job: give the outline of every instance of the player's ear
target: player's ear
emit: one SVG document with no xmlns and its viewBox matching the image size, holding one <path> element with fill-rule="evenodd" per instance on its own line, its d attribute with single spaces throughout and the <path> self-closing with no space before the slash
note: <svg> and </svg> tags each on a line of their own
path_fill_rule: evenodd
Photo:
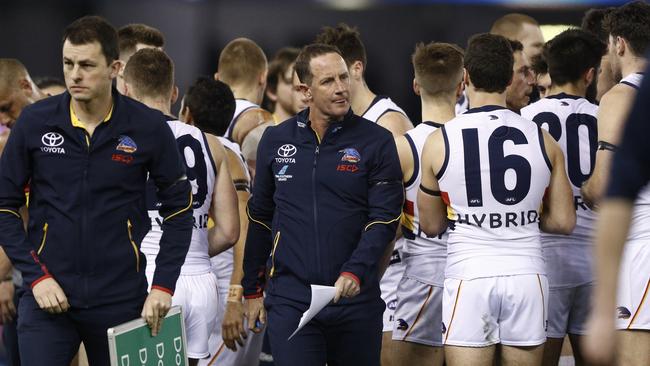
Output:
<svg viewBox="0 0 650 366">
<path fill-rule="evenodd" d="M 466 86 L 470 85 L 469 84 L 469 75 L 466 69 L 464 67 L 463 70 L 463 74 L 462 83 Z"/>
<path fill-rule="evenodd" d="M 412 84 L 414 93 L 419 96 L 421 95 L 420 92 L 420 87 L 415 77 Z"/>
<path fill-rule="evenodd" d="M 119 60 L 113 60 L 110 64 L 109 66 L 110 70 L 110 77 L 111 79 L 115 79 L 121 71 L 122 73 L 125 66 L 125 65 L 122 61 L 118 59 Z"/>
<path fill-rule="evenodd" d="M 625 39 L 617 35 L 615 44 L 616 48 L 616 54 L 619 56 L 623 56 L 627 50 L 627 43 Z"/>
<path fill-rule="evenodd" d="M 586 83 L 587 86 L 591 85 L 597 77 L 597 71 L 593 66 L 586 71 L 584 75 L 584 79 Z"/>
<path fill-rule="evenodd" d="M 214 80 L 220 81 L 218 80 L 220 80 L 219 77 L 219 73 L 217 72 L 215 72 L 213 76 Z"/>
<path fill-rule="evenodd" d="M 184 105 L 183 105 L 179 116 L 181 121 L 190 125 L 194 125 L 194 122 L 193 117 L 191 111 L 188 106 Z"/>
<path fill-rule="evenodd" d="M 265 89 L 267 80 L 268 73 L 268 69 L 267 69 L 262 73 L 261 73 L 258 81 L 259 85 L 263 86 Z"/>
<path fill-rule="evenodd" d="M 179 93 L 179 89 L 175 84 L 172 90 L 171 100 L 171 104 L 175 104 L 178 99 Z"/>
<path fill-rule="evenodd" d="M 356 79 L 360 79 L 363 77 L 364 67 L 363 63 L 358 60 L 353 62 L 350 66 L 349 70 L 352 77 Z"/>
</svg>

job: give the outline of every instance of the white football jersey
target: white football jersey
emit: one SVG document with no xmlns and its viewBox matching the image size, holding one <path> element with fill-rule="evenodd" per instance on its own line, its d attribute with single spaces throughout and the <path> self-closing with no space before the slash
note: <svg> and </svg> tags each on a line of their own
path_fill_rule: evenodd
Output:
<svg viewBox="0 0 650 366">
<path fill-rule="evenodd" d="M 376 123 L 383 115 L 389 112 L 397 112 L 407 116 L 405 112 L 398 106 L 388 97 L 384 96 L 376 96 L 375 98 L 368 108 L 361 116 L 366 119 Z"/>
<path fill-rule="evenodd" d="M 243 99 L 236 99 L 236 109 L 229 128 L 225 136 L 218 138 L 223 145 L 234 152 L 240 157 L 242 166 L 247 175 L 249 181 L 250 183 L 250 177 L 247 165 L 241 152 L 240 146 L 236 143 L 229 139 L 232 128 L 242 113 L 252 108 L 257 108 L 260 106 Z M 229 284 L 231 274 L 232 274 L 234 258 L 234 249 L 231 248 L 211 258 L 213 270 L 220 284 Z"/>
<path fill-rule="evenodd" d="M 630 229 L 628 236 L 628 240 L 643 240 L 647 242 L 650 238 L 650 185 L 646 185 L 639 193 L 636 199 Z M 620 83 L 627 85 L 637 90 L 640 88 L 644 75 L 641 73 L 632 73 L 623 78 Z"/>
<path fill-rule="evenodd" d="M 594 212 L 590 210 L 584 202 L 581 193 L 581 186 L 592 174 L 594 166 L 598 140 L 597 127 L 597 113 L 598 107 L 582 97 L 559 93 L 542 99 L 522 109 L 521 116 L 535 122 L 538 126 L 547 130 L 558 143 L 564 154 L 566 171 L 572 188 L 577 219 L 575 229 L 571 235 L 563 235 L 542 233 L 542 242 L 551 287 L 561 287 L 581 285 L 592 281 L 592 236 L 596 217 Z"/>
<path fill-rule="evenodd" d="M 178 121 L 167 121 L 176 139 L 181 154 L 184 158 L 187 178 L 191 185 L 193 197 L 193 213 L 194 225 L 189 249 L 181 270 L 181 274 L 190 275 L 209 273 L 211 269 L 210 258 L 208 252 L 208 218 L 211 205 L 217 171 L 205 135 L 197 128 Z M 147 273 L 152 274 L 155 269 L 155 259 L 159 250 L 159 244 L 162 233 L 161 225 L 162 221 L 157 209 L 159 202 L 152 202 L 147 205 L 152 228 L 142 242 L 141 250 L 147 257 Z M 150 188 L 148 192 L 148 200 L 154 195 Z"/>
<path fill-rule="evenodd" d="M 416 266 L 407 265 L 405 271 L 406 275 L 429 283 L 433 283 L 441 286 L 444 282 L 444 267 L 447 254 L 447 233 L 445 232 L 435 237 L 428 237 L 421 229 L 419 223 L 419 211 L 417 205 L 417 194 L 421 180 L 421 160 L 424 145 L 428 136 L 443 125 L 427 121 L 420 124 L 406 133 L 405 137 L 409 143 L 414 162 L 413 169 L 413 174 L 409 181 L 405 183 L 405 200 L 401 224 L 404 241 L 402 252 L 405 261 L 411 262 L 410 258 L 418 257 Z"/>
<path fill-rule="evenodd" d="M 226 132 L 224 136 L 230 140 L 232 140 L 232 134 L 235 126 L 238 120 L 242 113 L 250 109 L 257 108 L 260 107 L 256 104 L 244 99 L 236 99 L 236 108 L 232 119 Z"/>
<path fill-rule="evenodd" d="M 447 204 L 450 223 L 446 277 L 466 280 L 484 277 L 524 274 L 545 274 L 545 267 L 540 240 L 539 229 L 540 206 L 551 175 L 551 165 L 546 154 L 541 129 L 535 124 L 500 106 L 486 106 L 472 109 L 448 122 L 442 128 L 446 151 L 446 160 L 438 175 L 442 199 Z"/>
</svg>

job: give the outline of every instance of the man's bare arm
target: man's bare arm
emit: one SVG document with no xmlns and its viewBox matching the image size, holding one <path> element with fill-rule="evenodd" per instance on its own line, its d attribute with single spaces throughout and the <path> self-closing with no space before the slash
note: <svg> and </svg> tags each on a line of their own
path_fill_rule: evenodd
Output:
<svg viewBox="0 0 650 366">
<path fill-rule="evenodd" d="M 396 137 L 404 135 L 407 131 L 413 128 L 413 124 L 406 116 L 399 112 L 392 111 L 386 113 L 381 117 L 377 120 L 377 124 L 387 129 Z"/>
<path fill-rule="evenodd" d="M 558 144 L 546 130 L 542 129 L 542 132 L 546 151 L 552 165 L 550 182 L 544 198 L 543 209 L 540 219 L 540 227 L 542 231 L 561 234 L 569 234 L 573 231 L 576 221 L 576 213 L 572 190 L 565 169 L 564 156 Z"/>
<path fill-rule="evenodd" d="M 261 108 L 252 108 L 242 113 L 239 117 L 232 132 L 233 140 L 241 146 L 249 132 L 261 125 L 274 125 L 274 120 L 271 113 Z"/>
<path fill-rule="evenodd" d="M 444 231 L 447 227 L 446 205 L 442 200 L 438 180 L 436 176 L 442 167 L 446 157 L 445 146 L 442 130 L 437 130 L 428 137 L 424 146 L 422 155 L 421 174 L 422 174 L 421 183 L 417 196 L 417 202 L 419 211 L 420 225 L 423 231 L 429 236 L 434 236 Z"/>
</svg>

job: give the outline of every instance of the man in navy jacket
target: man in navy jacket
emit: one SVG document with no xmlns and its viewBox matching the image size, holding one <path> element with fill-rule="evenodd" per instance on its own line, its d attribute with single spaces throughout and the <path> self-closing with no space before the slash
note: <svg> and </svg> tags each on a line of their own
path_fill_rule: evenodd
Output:
<svg viewBox="0 0 650 366">
<path fill-rule="evenodd" d="M 394 237 L 400 216 L 403 199 L 402 175 L 395 146 L 390 132 L 354 114 L 349 105 L 349 76 L 347 67 L 337 48 L 315 43 L 304 48 L 296 61 L 296 70 L 301 81 L 303 92 L 309 100 L 309 108 L 281 125 L 267 128 L 258 148 L 257 173 L 253 194 L 248 206 L 250 222 L 245 250 L 243 283 L 249 327 L 254 329 L 258 320 L 264 324 L 268 310 L 268 333 L 275 364 L 280 365 L 321 364 L 379 365 L 383 311 L 385 306 L 380 297 L 377 269 L 384 250 Z M 310 301 L 310 284 L 334 285 L 336 289 L 334 304 L 327 306 L 304 328 L 287 342 Z M 267 299 L 262 304 L 264 291 Z"/>
<path fill-rule="evenodd" d="M 83 340 L 91 365 L 109 365 L 106 329 L 142 315 L 151 326 L 154 336 L 171 304 L 171 296 L 189 245 L 192 227 L 191 190 L 172 134 L 162 114 L 121 95 L 110 86 L 119 69 L 117 58 L 117 34 L 112 26 L 100 17 L 83 17 L 66 28 L 63 45 L 63 70 L 69 92 L 36 103 L 24 109 L 16 123 L 0 161 L 0 242 L 14 265 L 21 271 L 27 291 L 20 301 L 18 330 L 21 361 L 25 365 L 68 365 Z M 144 255 L 139 251 L 139 243 L 150 228 L 144 197 L 147 175 L 155 181 L 162 204 L 160 208 L 164 230 L 151 293 L 147 296 Z M 28 230 L 25 234 L 18 209 L 25 204 L 24 187 L 30 185 Z"/>
</svg>

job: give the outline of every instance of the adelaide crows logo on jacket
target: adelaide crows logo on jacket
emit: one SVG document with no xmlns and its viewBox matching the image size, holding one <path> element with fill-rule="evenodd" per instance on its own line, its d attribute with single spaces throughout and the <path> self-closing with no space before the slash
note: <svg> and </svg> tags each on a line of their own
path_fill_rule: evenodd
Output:
<svg viewBox="0 0 650 366">
<path fill-rule="evenodd" d="M 129 137 L 125 135 L 121 135 L 118 139 L 119 140 L 119 144 L 117 145 L 116 150 L 121 151 L 128 153 L 133 153 L 137 150 L 137 146 L 135 142 Z"/>
<path fill-rule="evenodd" d="M 361 155 L 356 149 L 352 148 L 347 148 L 338 151 L 343 153 L 341 160 L 342 163 L 337 166 L 337 171 L 346 172 L 351 172 L 353 173 L 359 170 L 359 167 L 357 165 L 361 160 Z"/>
</svg>

